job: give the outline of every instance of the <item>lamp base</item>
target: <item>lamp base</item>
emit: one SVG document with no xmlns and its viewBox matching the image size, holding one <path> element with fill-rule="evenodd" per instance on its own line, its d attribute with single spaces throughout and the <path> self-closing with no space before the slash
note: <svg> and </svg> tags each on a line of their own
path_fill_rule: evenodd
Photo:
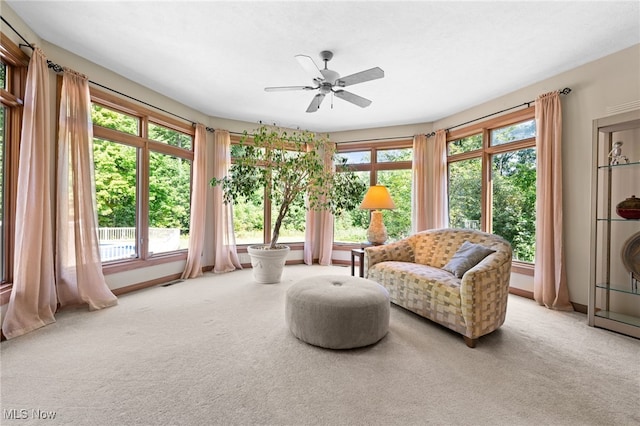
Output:
<svg viewBox="0 0 640 426">
<path fill-rule="evenodd" d="M 387 231 L 382 219 L 382 212 L 378 210 L 371 211 L 371 220 L 370 225 L 367 231 L 367 240 L 372 244 L 376 245 L 380 245 L 385 243 L 388 237 Z"/>
</svg>

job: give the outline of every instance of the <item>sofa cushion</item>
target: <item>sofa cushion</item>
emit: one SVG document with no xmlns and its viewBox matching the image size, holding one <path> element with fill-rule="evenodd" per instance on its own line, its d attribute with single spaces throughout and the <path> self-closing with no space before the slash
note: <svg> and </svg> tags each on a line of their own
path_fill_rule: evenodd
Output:
<svg viewBox="0 0 640 426">
<path fill-rule="evenodd" d="M 449 230 L 424 231 L 409 238 L 414 238 L 415 262 L 417 263 L 432 266 L 438 268 L 442 268 L 452 257 L 464 242 L 468 241 L 476 243 L 480 243 L 483 241 L 476 241 L 477 235 L 470 230 L 462 229 L 451 229 Z"/>
<path fill-rule="evenodd" d="M 461 311 L 460 280 L 449 273 L 437 268 L 408 262 L 387 261 L 376 264 L 369 270 L 369 279 L 381 283 L 388 291 L 392 302 L 420 315 L 439 323 L 459 332 L 463 332 L 466 328 Z"/>
<path fill-rule="evenodd" d="M 462 278 L 465 273 L 479 263 L 483 259 L 490 254 L 495 252 L 495 250 L 486 247 L 479 244 L 475 244 L 468 241 L 465 241 L 460 247 L 447 264 L 443 266 L 443 269 L 453 274 L 458 278 Z"/>
</svg>

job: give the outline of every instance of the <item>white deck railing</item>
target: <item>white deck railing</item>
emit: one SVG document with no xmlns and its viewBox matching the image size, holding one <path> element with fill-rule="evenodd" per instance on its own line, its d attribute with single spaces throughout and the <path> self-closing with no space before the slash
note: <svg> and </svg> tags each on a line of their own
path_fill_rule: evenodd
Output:
<svg viewBox="0 0 640 426">
<path fill-rule="evenodd" d="M 117 228 L 103 227 L 98 229 L 98 233 L 100 246 L 100 253 L 102 262 L 130 258 L 136 256 L 136 229 L 132 227 L 123 227 Z M 152 253 L 159 253 L 177 250 L 180 248 L 180 230 L 177 228 L 149 228 L 149 251 Z"/>
</svg>

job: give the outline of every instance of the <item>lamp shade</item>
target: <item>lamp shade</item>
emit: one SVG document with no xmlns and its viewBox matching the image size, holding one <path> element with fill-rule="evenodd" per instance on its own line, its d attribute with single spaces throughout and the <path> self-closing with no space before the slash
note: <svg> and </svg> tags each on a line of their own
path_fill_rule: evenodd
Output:
<svg viewBox="0 0 640 426">
<path fill-rule="evenodd" d="M 396 207 L 392 199 L 388 190 L 385 186 L 381 185 L 376 185 L 370 187 L 365 195 L 364 199 L 360 206 L 360 209 L 380 210 L 381 209 L 393 209 Z"/>
</svg>

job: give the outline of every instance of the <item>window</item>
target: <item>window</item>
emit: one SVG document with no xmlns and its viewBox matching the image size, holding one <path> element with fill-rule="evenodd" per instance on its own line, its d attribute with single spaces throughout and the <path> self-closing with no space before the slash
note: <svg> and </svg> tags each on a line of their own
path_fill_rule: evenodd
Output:
<svg viewBox="0 0 640 426">
<path fill-rule="evenodd" d="M 0 246 L 0 274 L 2 303 L 6 303 L 5 297 L 9 296 L 13 277 L 13 269 L 15 206 L 17 190 L 18 159 L 22 117 L 22 108 L 29 57 L 14 43 L 0 32 L 0 164 L 2 168 L 0 175 L 0 232 L 2 239 Z"/>
<path fill-rule="evenodd" d="M 264 189 L 256 191 L 250 199 L 236 201 L 233 206 L 234 230 L 236 243 L 240 245 L 259 244 L 268 244 L 272 238 L 271 231 L 278 216 L 278 212 L 267 196 Z M 305 238 L 306 216 L 306 207 L 302 204 L 293 204 L 289 213 L 285 218 L 280 229 L 279 242 L 291 244 L 303 242 Z M 241 137 L 232 134 L 231 158 L 238 157 L 247 146 L 239 145 Z M 289 150 L 288 155 L 293 156 L 297 155 L 296 150 Z"/>
<path fill-rule="evenodd" d="M 449 225 L 455 227 L 477 229 L 502 236 L 512 244 L 514 260 L 530 264 L 534 262 L 535 248 L 536 156 L 534 108 L 523 110 L 448 134 Z"/>
<path fill-rule="evenodd" d="M 188 243 L 194 130 L 191 126 L 168 118 L 151 111 L 101 92 L 92 89 L 92 117 L 94 133 L 94 156 L 96 197 L 101 258 L 108 271 L 127 269 L 130 262 L 161 262 L 185 256 Z"/>
<path fill-rule="evenodd" d="M 387 186 L 397 209 L 383 211 L 383 219 L 391 242 L 409 236 L 411 229 L 411 192 L 413 144 L 412 140 L 402 140 L 375 144 L 351 143 L 338 144 L 338 154 L 353 171 L 354 169 L 367 186 L 378 184 Z M 363 210 L 356 210 L 349 212 L 345 212 L 335 218 L 334 229 L 334 241 L 340 243 L 359 243 L 367 241 L 366 232 L 369 225 L 370 212 Z"/>
</svg>

